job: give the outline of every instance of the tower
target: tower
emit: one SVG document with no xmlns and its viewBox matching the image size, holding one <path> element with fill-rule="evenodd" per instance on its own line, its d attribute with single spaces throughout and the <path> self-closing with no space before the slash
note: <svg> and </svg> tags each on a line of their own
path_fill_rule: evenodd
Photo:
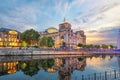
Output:
<svg viewBox="0 0 120 80">
<path fill-rule="evenodd" d="M 120 49 L 120 30 L 119 28 L 118 37 L 117 49 Z"/>
</svg>

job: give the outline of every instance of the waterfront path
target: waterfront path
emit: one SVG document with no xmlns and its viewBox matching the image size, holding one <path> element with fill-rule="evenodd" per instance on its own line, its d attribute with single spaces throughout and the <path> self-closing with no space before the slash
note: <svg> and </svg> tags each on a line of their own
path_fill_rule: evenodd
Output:
<svg viewBox="0 0 120 80">
<path fill-rule="evenodd" d="M 13 56 L 32 56 L 30 55 L 38 56 L 39 55 L 40 56 L 47 55 L 51 56 L 49 55 L 57 55 L 55 56 L 59 55 L 57 56 L 61 55 L 66 56 L 64 55 L 69 56 L 79 56 L 77 55 L 82 56 L 88 56 L 103 55 L 120 55 L 120 52 L 119 51 L 109 50 L 61 50 L 47 49 L 0 49 L 0 56 L 6 56 L 4 55 L 10 56 L 8 55 Z"/>
</svg>

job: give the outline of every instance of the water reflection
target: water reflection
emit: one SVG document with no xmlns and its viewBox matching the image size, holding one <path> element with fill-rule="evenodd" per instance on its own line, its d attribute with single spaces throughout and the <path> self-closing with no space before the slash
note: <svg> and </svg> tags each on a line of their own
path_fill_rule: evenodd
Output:
<svg viewBox="0 0 120 80">
<path fill-rule="evenodd" d="M 44 72 L 51 74 L 55 74 L 54 78 L 53 76 L 49 76 L 48 79 L 46 79 L 42 78 L 45 80 L 74 80 L 76 79 L 75 76 L 80 76 L 80 75 L 89 73 L 90 74 L 91 72 L 95 72 L 95 71 L 99 70 L 99 72 L 104 71 L 112 67 L 112 69 L 116 69 L 117 65 L 118 64 L 116 60 L 118 60 L 118 61 L 120 65 L 120 57 L 116 57 L 119 59 L 115 59 L 117 58 L 112 56 L 107 56 L 103 55 L 105 56 L 101 56 L 87 57 L 88 58 L 84 57 L 72 57 L 62 58 L 58 57 L 60 58 L 48 59 L 34 59 L 28 60 L 30 59 L 23 60 L 19 60 L 5 61 L 1 61 L 0 64 L 0 72 L 1 76 L 6 75 L 6 76 L 10 74 L 16 74 L 16 72 L 23 72 L 24 74 L 24 76 L 21 77 L 25 77 L 25 75 L 26 75 L 30 77 L 28 78 L 32 78 L 28 80 L 32 80 L 33 77 L 36 80 L 42 79 L 41 78 L 40 73 L 43 74 L 43 72 L 40 72 L 44 70 Z M 44 76 L 46 76 L 49 74 L 44 74 Z M 5 80 L 6 79 L 2 79 L 0 78 L 1 80 Z M 12 80 L 14 79 L 10 79 L 8 80 Z M 23 80 L 27 80 L 29 79 L 25 79 Z M 19 80 L 18 78 L 17 80 Z M 20 80 L 22 80 L 21 78 Z"/>
<path fill-rule="evenodd" d="M 80 58 L 57 58 L 53 59 L 41 60 L 24 61 L 20 61 L 19 63 L 20 69 L 21 70 L 27 75 L 32 76 L 38 73 L 39 70 L 44 69 L 46 72 L 53 73 L 57 71 L 58 71 L 59 75 L 59 80 L 71 80 L 71 76 L 74 70 L 77 69 L 75 70 L 79 70 L 83 71 L 85 69 L 86 63 L 86 58 L 82 57 Z"/>
<path fill-rule="evenodd" d="M 60 61 L 63 63 L 59 65 L 59 71 L 58 69 L 59 73 L 59 80 L 71 80 L 71 76 L 74 70 L 78 70 L 83 71 L 85 69 L 86 63 L 86 58 L 83 57 L 79 58 L 73 58 L 59 59 L 63 61 Z"/>
<path fill-rule="evenodd" d="M 9 61 L 7 62 L 0 62 L 0 74 L 3 75 L 15 73 L 18 69 L 18 61 Z"/>
</svg>

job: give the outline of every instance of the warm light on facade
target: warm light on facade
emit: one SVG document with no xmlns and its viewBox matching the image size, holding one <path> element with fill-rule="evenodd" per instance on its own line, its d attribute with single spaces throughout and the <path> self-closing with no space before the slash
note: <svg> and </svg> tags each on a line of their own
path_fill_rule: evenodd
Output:
<svg viewBox="0 0 120 80">
<path fill-rule="evenodd" d="M 43 32 L 40 32 L 41 37 L 45 36 L 48 37 L 52 37 L 53 38 L 55 42 L 55 46 L 53 47 L 58 48 L 65 46 L 63 47 L 73 47 L 73 48 L 77 46 L 79 44 L 77 43 L 86 44 L 86 36 L 84 35 L 84 31 L 80 30 L 80 31 L 73 32 L 73 30 L 71 28 L 71 24 L 67 22 L 63 22 L 65 23 L 59 24 L 59 30 L 58 30 L 54 28 L 49 28 Z M 63 44 L 64 41 L 65 44 Z"/>
<path fill-rule="evenodd" d="M 15 62 L 4 62 L 3 65 L 3 72 L 7 72 L 9 74 L 15 73 L 17 71 L 17 67 L 18 61 L 13 61 Z"/>
<path fill-rule="evenodd" d="M 17 35 L 18 33 L 16 31 L 12 30 L 10 32 L 9 30 L 9 34 Z"/>
<path fill-rule="evenodd" d="M 48 33 L 52 33 L 59 32 L 55 29 L 48 29 L 48 31 L 47 29 Z"/>
<path fill-rule="evenodd" d="M 20 33 L 14 30 L 5 31 L 4 29 L 5 32 L 1 32 L 0 34 L 2 35 L 0 38 L 0 46 L 4 46 L 6 47 L 10 46 L 8 47 L 14 47 L 21 46 L 19 40 L 20 42 Z"/>
<path fill-rule="evenodd" d="M 48 70 L 46 70 L 50 73 L 54 73 L 55 71 L 56 70 L 52 68 L 48 68 Z"/>
</svg>

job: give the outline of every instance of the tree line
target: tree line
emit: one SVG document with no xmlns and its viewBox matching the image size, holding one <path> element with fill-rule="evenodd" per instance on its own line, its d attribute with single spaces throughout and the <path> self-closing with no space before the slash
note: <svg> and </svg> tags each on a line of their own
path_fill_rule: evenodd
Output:
<svg viewBox="0 0 120 80">
<path fill-rule="evenodd" d="M 22 44 L 21 45 L 22 47 L 31 46 L 35 46 L 48 47 L 53 47 L 54 45 L 54 39 L 53 41 L 52 37 L 40 37 L 40 36 L 39 32 L 38 32 L 33 29 L 29 29 L 31 30 L 27 30 L 22 33 L 21 34 L 21 40 Z"/>
<path fill-rule="evenodd" d="M 98 45 L 88 44 L 89 45 L 79 43 L 78 46 L 78 47 L 83 48 L 101 48 L 106 49 L 110 48 L 108 49 L 112 48 L 116 48 L 116 47 L 112 45 L 108 45 L 104 44 L 100 45 L 96 44 Z"/>
</svg>

